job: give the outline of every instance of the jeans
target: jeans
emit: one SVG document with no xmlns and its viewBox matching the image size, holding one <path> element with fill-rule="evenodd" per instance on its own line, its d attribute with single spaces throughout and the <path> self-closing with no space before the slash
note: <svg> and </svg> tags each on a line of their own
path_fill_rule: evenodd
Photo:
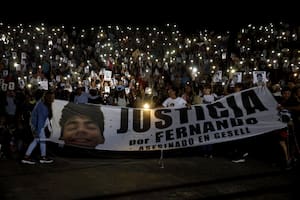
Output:
<svg viewBox="0 0 300 200">
<path fill-rule="evenodd" d="M 40 144 L 40 148 L 41 154 L 42 157 L 46 156 L 46 139 L 44 129 L 44 127 L 39 134 L 37 138 L 36 136 L 30 144 L 25 154 L 26 156 L 30 156 L 33 150 L 34 150 L 38 143 Z"/>
</svg>

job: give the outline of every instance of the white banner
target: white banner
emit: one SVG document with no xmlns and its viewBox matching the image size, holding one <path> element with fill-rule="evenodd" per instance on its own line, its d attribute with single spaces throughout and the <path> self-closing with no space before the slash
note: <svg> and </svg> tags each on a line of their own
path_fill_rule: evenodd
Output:
<svg viewBox="0 0 300 200">
<path fill-rule="evenodd" d="M 100 105 L 87 105 L 70 103 L 66 101 L 59 100 L 55 100 L 53 107 L 54 112 L 52 120 L 53 133 L 50 138 L 51 141 L 62 144 L 90 148 L 95 148 L 101 150 L 128 151 L 148 151 L 152 150 L 181 148 L 218 143 L 255 136 L 286 127 L 286 124 L 280 122 L 277 109 L 277 103 L 270 92 L 266 87 L 257 87 L 229 95 L 209 105 L 196 105 L 189 108 L 174 109 L 170 108 L 146 109 L 136 109 L 132 108 Z"/>
</svg>

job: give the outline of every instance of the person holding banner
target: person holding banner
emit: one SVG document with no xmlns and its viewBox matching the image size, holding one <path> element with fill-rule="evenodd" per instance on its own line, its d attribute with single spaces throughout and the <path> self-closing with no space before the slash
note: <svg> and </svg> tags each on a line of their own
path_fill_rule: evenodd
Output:
<svg viewBox="0 0 300 200">
<path fill-rule="evenodd" d="M 176 108 L 187 107 L 187 102 L 183 98 L 178 96 L 178 90 L 175 86 L 171 86 L 168 90 L 168 95 L 169 97 L 162 103 L 163 107 L 172 107 Z"/>
<path fill-rule="evenodd" d="M 28 147 L 24 157 L 21 161 L 22 163 L 27 164 L 35 164 L 35 161 L 30 158 L 32 151 L 33 151 L 39 142 L 40 145 L 41 157 L 39 161 L 41 163 L 51 163 L 54 161 L 46 156 L 46 140 L 45 129 L 49 124 L 53 114 L 52 109 L 52 104 L 54 100 L 55 97 L 54 92 L 50 91 L 46 91 L 41 99 L 37 103 L 33 109 L 31 116 L 30 123 L 34 137 L 33 141 L 32 141 Z"/>
<path fill-rule="evenodd" d="M 243 139 L 241 140 L 237 140 L 232 142 L 233 152 L 233 157 L 231 161 L 234 163 L 242 163 L 246 162 L 246 158 L 248 157 L 249 153 L 248 154 L 249 139 Z M 234 93 L 241 92 L 243 89 L 243 84 L 241 83 L 236 83 L 234 87 Z"/>
<path fill-rule="evenodd" d="M 277 99 L 279 112 L 281 119 L 281 121 L 285 122 L 288 126 L 284 128 L 277 131 L 276 138 L 279 142 L 279 144 L 283 153 L 284 159 L 283 167 L 284 165 L 285 169 L 291 169 L 292 165 L 292 161 L 290 153 L 290 144 L 291 144 L 289 139 L 291 138 L 289 134 L 289 130 L 293 130 L 294 126 L 294 124 L 292 120 L 292 116 L 290 112 L 287 110 L 282 108 L 290 106 L 294 104 L 293 101 L 292 92 L 289 87 L 283 87 L 281 91 L 281 97 Z"/>
<path fill-rule="evenodd" d="M 85 89 L 81 87 L 79 87 L 76 89 L 76 93 L 74 97 L 74 103 L 79 104 L 85 104 L 89 102 L 89 99 L 94 100 L 100 97 L 98 96 L 100 95 L 96 95 L 92 96 L 89 92 L 82 91 Z"/>
<path fill-rule="evenodd" d="M 60 139 L 64 140 L 65 144 L 73 146 L 89 148 L 95 148 L 99 144 L 103 144 L 105 140 L 103 135 L 104 129 L 104 116 L 100 106 L 89 104 L 76 104 L 71 102 L 64 106 L 62 112 L 62 116 L 60 120 L 61 131 L 61 135 Z"/>
</svg>

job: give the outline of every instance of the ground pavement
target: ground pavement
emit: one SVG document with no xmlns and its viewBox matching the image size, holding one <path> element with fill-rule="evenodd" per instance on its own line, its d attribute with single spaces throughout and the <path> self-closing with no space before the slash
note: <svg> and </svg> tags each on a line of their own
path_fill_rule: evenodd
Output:
<svg viewBox="0 0 300 200">
<path fill-rule="evenodd" d="M 44 200 L 53 199 L 118 199 L 122 200 L 141 199 L 145 200 L 162 199 L 174 200 L 195 199 L 203 199 L 207 200 L 220 199 L 264 200 L 269 199 L 276 200 L 299 199 L 297 186 L 299 175 L 299 167 L 288 171 L 283 170 L 279 167 L 250 155 L 245 163 L 233 163 L 227 158 L 221 155 L 208 158 L 197 155 L 172 155 L 164 154 L 164 158 L 160 161 L 160 154 L 144 157 L 108 156 L 100 157 L 88 155 L 77 156 L 76 153 L 59 153 L 55 152 L 51 155 L 56 161 L 52 164 L 25 165 L 14 159 L 0 160 L 0 199 Z"/>
</svg>

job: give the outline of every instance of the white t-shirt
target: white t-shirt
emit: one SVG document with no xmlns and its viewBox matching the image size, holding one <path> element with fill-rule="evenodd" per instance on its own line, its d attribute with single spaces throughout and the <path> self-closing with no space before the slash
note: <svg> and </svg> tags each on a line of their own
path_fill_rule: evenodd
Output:
<svg viewBox="0 0 300 200">
<path fill-rule="evenodd" d="M 203 103 L 205 104 L 209 104 L 213 102 L 217 99 L 217 95 L 213 93 L 214 94 L 211 94 L 203 95 Z"/>
<path fill-rule="evenodd" d="M 178 108 L 185 107 L 187 106 L 187 102 L 183 99 L 184 98 L 178 97 L 175 99 L 168 97 L 170 98 L 168 98 L 161 104 L 165 107 L 174 107 Z"/>
</svg>

